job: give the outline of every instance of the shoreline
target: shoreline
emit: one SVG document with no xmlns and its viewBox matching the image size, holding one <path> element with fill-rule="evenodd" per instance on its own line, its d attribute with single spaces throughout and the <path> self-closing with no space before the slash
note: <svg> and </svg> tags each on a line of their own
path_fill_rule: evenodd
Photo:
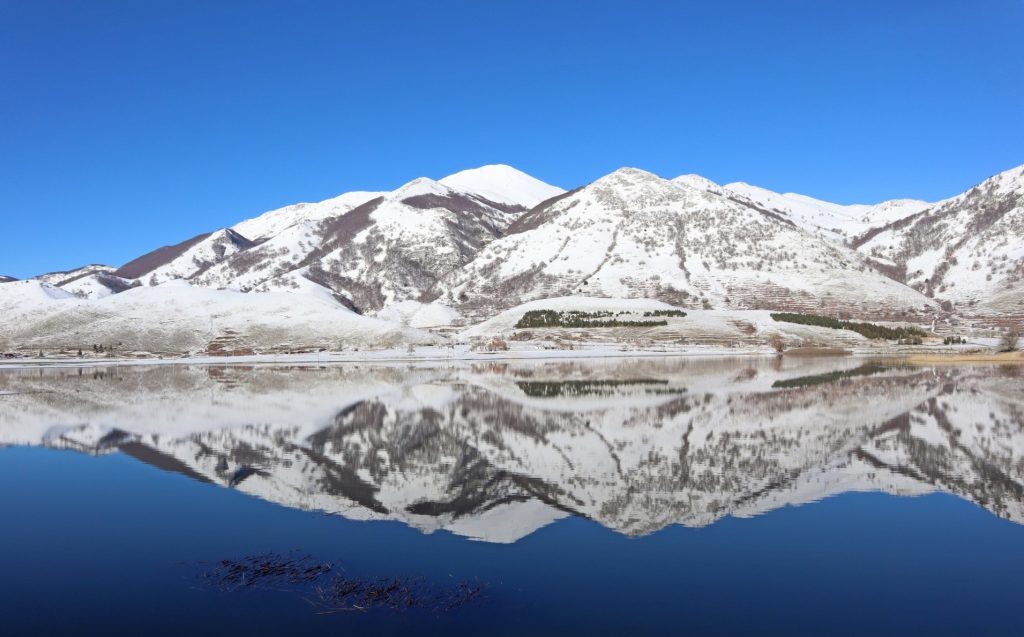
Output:
<svg viewBox="0 0 1024 637">
<path fill-rule="evenodd" d="M 927 366 L 925 365 L 940 365 L 973 364 L 1024 365 L 1024 352 L 1015 351 L 1013 352 L 978 352 L 955 354 L 927 353 L 915 354 L 894 360 L 903 364 Z"/>
<path fill-rule="evenodd" d="M 796 348 L 781 355 L 765 348 L 711 346 L 694 348 L 657 350 L 649 349 L 628 350 L 605 346 L 567 350 L 528 349 L 490 352 L 473 351 L 468 348 L 440 348 L 425 346 L 412 352 L 396 349 L 375 350 L 362 352 L 330 352 L 291 354 L 259 354 L 239 356 L 208 356 L 96 358 L 14 359 L 0 361 L 0 370 L 55 368 L 78 368 L 161 365 L 246 366 L 318 366 L 348 364 L 383 364 L 465 363 L 557 360 L 640 358 L 754 358 L 777 357 L 786 358 L 827 357 L 842 358 L 849 357 L 871 359 L 905 365 L 956 364 L 996 364 L 1009 365 L 1024 364 L 1024 352 L 917 352 L 862 349 L 819 348 L 822 351 L 807 351 L 813 348 Z"/>
</svg>

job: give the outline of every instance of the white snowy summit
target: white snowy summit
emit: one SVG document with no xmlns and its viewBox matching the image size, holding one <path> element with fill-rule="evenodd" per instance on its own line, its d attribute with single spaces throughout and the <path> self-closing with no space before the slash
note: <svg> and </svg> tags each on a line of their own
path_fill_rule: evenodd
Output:
<svg viewBox="0 0 1024 637">
<path fill-rule="evenodd" d="M 563 193 L 563 189 L 550 185 L 507 165 L 497 164 L 461 171 L 441 179 L 440 183 L 456 190 L 476 195 L 493 202 L 521 206 L 525 208 L 531 208 L 543 201 Z"/>
</svg>

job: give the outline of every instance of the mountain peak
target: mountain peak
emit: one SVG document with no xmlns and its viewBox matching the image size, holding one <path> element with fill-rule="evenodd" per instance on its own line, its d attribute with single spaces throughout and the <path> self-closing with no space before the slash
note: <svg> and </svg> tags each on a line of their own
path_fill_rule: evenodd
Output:
<svg viewBox="0 0 1024 637">
<path fill-rule="evenodd" d="M 563 189 L 548 184 L 510 166 L 503 164 L 492 164 L 458 172 L 443 178 L 439 183 L 454 189 L 476 195 L 496 203 L 517 205 L 530 208 L 545 200 L 563 193 Z"/>
<path fill-rule="evenodd" d="M 674 183 L 694 188 L 699 190 L 720 193 L 723 188 L 718 184 L 700 175 L 692 173 L 681 175 L 671 180 Z"/>
<path fill-rule="evenodd" d="M 420 177 L 410 181 L 396 189 L 392 194 L 390 198 L 396 200 L 401 200 L 412 197 L 422 195 L 449 195 L 450 189 L 442 183 L 426 177 Z"/>
<path fill-rule="evenodd" d="M 594 182 L 596 184 L 610 182 L 626 182 L 631 183 L 650 182 L 657 181 L 662 182 L 667 181 L 657 175 L 643 169 L 625 166 L 618 169 L 600 178 Z"/>
</svg>

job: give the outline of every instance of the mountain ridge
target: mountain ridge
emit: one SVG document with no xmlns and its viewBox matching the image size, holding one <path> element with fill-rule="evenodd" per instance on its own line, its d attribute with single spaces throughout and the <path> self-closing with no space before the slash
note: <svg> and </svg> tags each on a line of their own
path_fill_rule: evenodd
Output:
<svg viewBox="0 0 1024 637">
<path fill-rule="evenodd" d="M 36 277 L 89 300 L 109 297 L 138 286 L 151 287 L 182 279 L 194 286 L 251 293 L 286 292 L 330 300 L 359 313 L 411 318 L 410 311 L 444 320 L 474 321 L 537 299 L 582 296 L 657 299 L 678 308 L 761 309 L 845 315 L 869 320 L 954 321 L 961 316 L 998 325 L 1024 318 L 1024 251 L 1016 249 L 1024 190 L 1024 166 L 1004 171 L 966 192 L 933 204 L 907 199 L 847 206 L 792 193 L 776 193 L 737 181 L 723 186 L 694 173 L 667 180 L 638 168 L 623 168 L 567 192 L 502 163 L 463 170 L 438 180 L 420 177 L 387 192 L 353 191 L 315 203 L 286 206 L 142 255 L 117 268 L 98 264 Z M 419 303 L 397 312 L 388 307 Z"/>
</svg>

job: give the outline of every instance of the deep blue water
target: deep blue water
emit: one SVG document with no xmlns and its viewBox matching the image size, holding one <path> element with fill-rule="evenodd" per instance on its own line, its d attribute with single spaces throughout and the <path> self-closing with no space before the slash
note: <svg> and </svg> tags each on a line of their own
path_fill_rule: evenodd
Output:
<svg viewBox="0 0 1024 637">
<path fill-rule="evenodd" d="M 394 520 L 363 521 L 294 508 L 154 466 L 123 453 L 96 455 L 53 448 L 16 446 L 0 449 L 0 608 L 4 634 L 209 635 L 347 634 L 354 635 L 871 635 L 1023 635 L 1024 526 L 1001 517 L 964 497 L 941 491 L 909 498 L 880 492 L 847 492 L 797 506 L 783 506 L 752 517 L 726 516 L 698 529 L 672 524 L 634 538 L 581 515 L 567 515 L 506 545 L 471 539 L 443 530 L 428 533 Z M 318 615 L 299 589 L 219 591 L 203 585 L 197 577 L 207 564 L 247 555 L 296 552 L 330 562 L 354 577 L 415 577 L 440 588 L 467 580 L 483 585 L 483 597 L 456 609 L 377 610 Z"/>
</svg>

